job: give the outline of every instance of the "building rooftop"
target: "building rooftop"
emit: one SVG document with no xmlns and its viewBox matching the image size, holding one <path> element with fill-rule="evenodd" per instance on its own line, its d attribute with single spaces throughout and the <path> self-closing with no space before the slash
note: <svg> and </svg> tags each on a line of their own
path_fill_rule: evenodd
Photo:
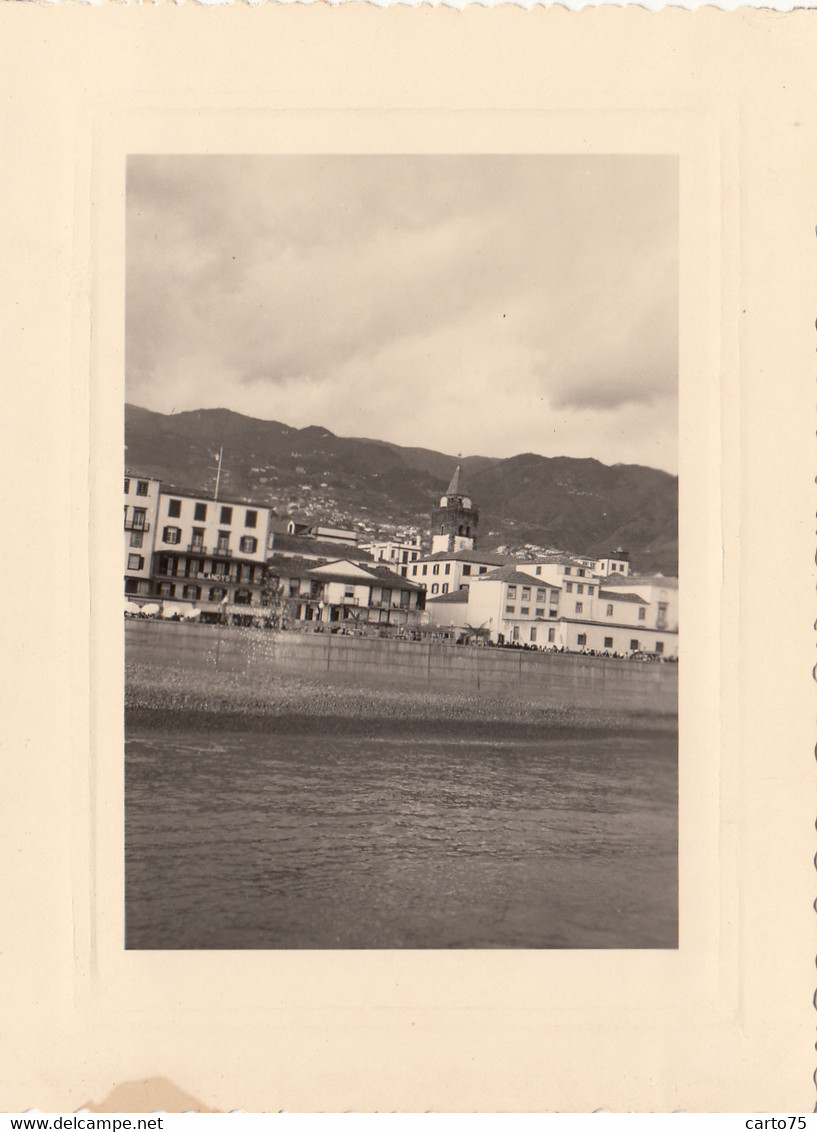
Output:
<svg viewBox="0 0 817 1132">
<path fill-rule="evenodd" d="M 476 581 L 480 582 L 489 581 L 499 581 L 531 587 L 546 588 L 560 590 L 560 586 L 547 580 L 536 578 L 530 574 L 521 572 L 513 566 L 509 565 L 478 577 Z"/>
<path fill-rule="evenodd" d="M 612 592 L 600 589 L 598 597 L 601 601 L 605 600 L 621 602 L 627 602 L 646 605 L 649 604 L 638 595 L 633 593 L 619 592 Z"/>
<path fill-rule="evenodd" d="M 448 593 L 426 598 L 426 605 L 433 604 L 464 604 L 468 602 L 469 593 L 467 585 L 462 588 Z"/>
<path fill-rule="evenodd" d="M 527 565 L 536 565 L 553 564 L 571 566 L 585 566 L 585 563 L 574 557 L 563 554 L 549 554 L 538 557 L 524 560 Z"/>
<path fill-rule="evenodd" d="M 288 527 L 290 523 L 294 524 L 296 529 L 295 533 L 298 534 L 304 533 L 310 529 L 311 523 L 305 520 L 292 516 L 281 518 L 277 516 L 270 521 L 270 529 L 272 532 L 284 534 L 288 533 Z"/>
<path fill-rule="evenodd" d="M 359 582 L 364 583 L 368 581 L 389 586 L 396 589 L 423 592 L 423 588 L 384 566 L 371 566 L 352 563 L 368 577 L 355 577 L 340 569 L 333 571 L 332 566 L 341 567 L 349 559 L 336 559 L 306 571 L 306 576 L 323 581 Z"/>
<path fill-rule="evenodd" d="M 609 577 L 604 580 L 605 589 L 615 586 L 622 587 L 653 586 L 668 589 L 678 589 L 678 578 L 673 576 L 665 576 L 660 574 L 642 575 L 630 574 L 629 576 Z"/>
<path fill-rule="evenodd" d="M 295 555 L 280 555 L 274 554 L 267 557 L 266 564 L 274 575 L 280 577 L 299 577 L 307 574 L 318 566 L 327 564 L 330 559 L 326 558 L 313 559 Z"/>
<path fill-rule="evenodd" d="M 344 557 L 363 562 L 370 562 L 374 559 L 370 552 L 351 544 L 342 544 L 320 540 L 305 534 L 290 535 L 276 530 L 273 534 L 270 550 L 274 553 L 281 552 L 299 555 L 303 557 L 323 557 L 329 559 L 337 559 L 339 545 L 343 545 Z"/>
<path fill-rule="evenodd" d="M 464 549 L 455 552 L 441 551 L 421 556 L 416 562 L 421 563 L 427 563 L 443 561 L 457 561 L 482 565 L 502 566 L 514 561 L 510 556 L 491 551 L 481 551 L 474 549 Z"/>
</svg>

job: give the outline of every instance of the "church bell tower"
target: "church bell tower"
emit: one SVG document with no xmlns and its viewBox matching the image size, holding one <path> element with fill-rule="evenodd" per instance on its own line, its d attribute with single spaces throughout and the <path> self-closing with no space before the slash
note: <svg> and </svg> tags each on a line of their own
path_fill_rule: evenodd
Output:
<svg viewBox="0 0 817 1132">
<path fill-rule="evenodd" d="M 461 463 L 458 463 L 450 484 L 431 514 L 431 553 L 452 552 L 464 549 L 471 549 L 475 546 L 479 519 L 479 512 L 466 492 L 464 484 Z"/>
</svg>

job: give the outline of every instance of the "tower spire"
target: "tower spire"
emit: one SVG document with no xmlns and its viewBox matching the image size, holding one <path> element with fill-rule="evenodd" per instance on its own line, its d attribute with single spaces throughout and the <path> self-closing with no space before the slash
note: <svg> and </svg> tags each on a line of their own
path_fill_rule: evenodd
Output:
<svg viewBox="0 0 817 1132">
<path fill-rule="evenodd" d="M 431 513 L 432 554 L 441 551 L 454 552 L 458 550 L 473 548 L 476 542 L 479 512 L 466 492 L 462 470 L 462 457 L 461 452 L 458 456 L 458 463 L 446 492 Z"/>
<path fill-rule="evenodd" d="M 458 462 L 455 470 L 446 492 L 447 496 L 461 496 L 465 494 L 464 479 L 462 469 L 462 454 L 458 453 Z"/>
</svg>

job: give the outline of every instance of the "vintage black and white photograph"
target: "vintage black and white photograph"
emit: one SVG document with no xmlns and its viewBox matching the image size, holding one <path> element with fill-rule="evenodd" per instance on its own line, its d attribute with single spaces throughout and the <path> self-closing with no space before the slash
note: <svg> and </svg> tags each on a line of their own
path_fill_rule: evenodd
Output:
<svg viewBox="0 0 817 1132">
<path fill-rule="evenodd" d="M 128 949 L 670 949 L 678 947 L 678 449 L 679 163 L 673 155 L 215 155 L 130 155 L 126 174 L 126 341 L 124 474 L 125 792 L 125 944 Z"/>
</svg>

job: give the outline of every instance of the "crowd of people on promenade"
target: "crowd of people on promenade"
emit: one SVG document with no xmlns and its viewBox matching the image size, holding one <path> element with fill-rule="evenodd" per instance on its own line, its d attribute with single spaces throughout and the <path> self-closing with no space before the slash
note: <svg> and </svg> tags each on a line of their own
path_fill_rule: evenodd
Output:
<svg viewBox="0 0 817 1132">
<path fill-rule="evenodd" d="M 643 661 L 652 661 L 668 663 L 677 663 L 678 657 L 644 650 L 622 651 L 584 647 L 571 648 L 566 646 L 542 645 L 514 642 L 504 642 L 496 644 L 492 642 L 483 642 L 486 646 L 490 647 L 540 653 L 578 655 L 588 656 L 606 659 L 619 659 Z"/>
<path fill-rule="evenodd" d="M 585 647 L 575 647 L 507 641 L 494 642 L 484 635 L 462 633 L 457 636 L 441 630 L 407 629 L 403 627 L 370 626 L 366 627 L 348 625 L 344 623 L 300 622 L 287 626 L 274 623 L 272 619 L 259 617 L 259 610 L 253 610 L 254 616 L 219 620 L 224 627 L 245 628 L 251 624 L 261 624 L 264 628 L 289 631 L 373 638 L 384 638 L 406 641 L 425 641 L 462 647 L 467 646 L 554 655 L 558 654 L 645 662 L 678 663 L 678 657 L 644 650 L 622 651 Z M 185 617 L 174 611 L 170 616 L 164 615 L 159 606 L 152 604 L 125 610 L 125 618 L 140 620 L 202 624 L 204 619 Z"/>
</svg>

